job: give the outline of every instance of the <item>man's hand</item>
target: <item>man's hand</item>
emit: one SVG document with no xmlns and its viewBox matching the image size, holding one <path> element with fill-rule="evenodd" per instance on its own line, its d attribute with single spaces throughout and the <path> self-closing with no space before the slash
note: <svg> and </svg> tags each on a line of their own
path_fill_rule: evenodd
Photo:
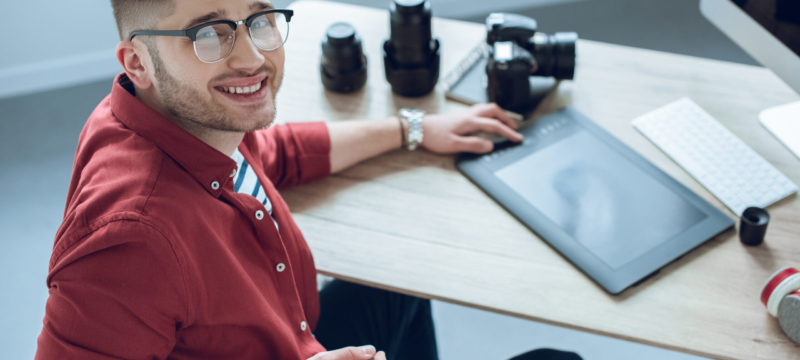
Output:
<svg viewBox="0 0 800 360">
<path fill-rule="evenodd" d="M 306 360 L 386 360 L 385 352 L 381 351 L 376 353 L 376 348 L 370 345 L 358 347 L 348 347 L 332 351 L 319 353 Z"/>
<path fill-rule="evenodd" d="M 515 131 L 517 122 L 495 104 L 478 104 L 465 111 L 452 114 L 433 114 L 425 116 L 423 123 L 423 138 L 422 147 L 430 151 L 442 154 L 451 154 L 461 152 L 485 153 L 492 150 L 494 145 L 490 140 L 477 136 L 478 132 L 500 135 L 516 142 L 522 141 L 522 135 Z M 330 161 L 332 174 L 359 162 L 391 150 L 401 148 L 401 139 L 400 124 L 395 116 L 381 121 L 364 120 L 332 122 L 328 123 L 331 144 Z M 408 131 L 408 123 L 403 130 Z"/>
<path fill-rule="evenodd" d="M 490 152 L 494 146 L 493 141 L 474 135 L 478 132 L 484 132 L 503 136 L 515 142 L 521 142 L 523 139 L 522 135 L 515 131 L 518 123 L 494 103 L 474 105 L 464 112 L 451 114 L 439 114 L 426 116 L 423 122 L 423 139 L 422 146 L 428 150 L 437 153 L 448 154 L 460 152 L 485 153 Z"/>
</svg>

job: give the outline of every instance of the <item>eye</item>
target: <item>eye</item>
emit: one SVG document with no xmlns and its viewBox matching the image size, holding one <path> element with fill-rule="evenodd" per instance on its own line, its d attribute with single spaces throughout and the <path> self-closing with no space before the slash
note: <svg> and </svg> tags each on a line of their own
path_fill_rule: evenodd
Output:
<svg viewBox="0 0 800 360">
<path fill-rule="evenodd" d="M 259 18 L 255 20 L 251 23 L 250 27 L 254 29 L 260 29 L 265 28 L 270 26 L 270 24 L 268 20 L 264 17 L 259 17 Z"/>
<path fill-rule="evenodd" d="M 200 40 L 204 39 L 208 39 L 218 37 L 218 33 L 217 35 L 216 31 L 202 31 L 197 34 L 196 38 Z"/>
<path fill-rule="evenodd" d="M 214 27 L 209 26 L 200 30 L 195 37 L 199 40 L 216 38 L 221 37 L 219 38 L 224 37 L 224 34 L 220 34 L 220 31 L 219 31 Z"/>
</svg>

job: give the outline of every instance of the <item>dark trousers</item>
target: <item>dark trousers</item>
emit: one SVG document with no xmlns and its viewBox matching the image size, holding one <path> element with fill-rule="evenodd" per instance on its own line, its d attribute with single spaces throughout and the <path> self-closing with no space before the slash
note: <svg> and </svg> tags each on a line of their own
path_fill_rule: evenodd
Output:
<svg viewBox="0 0 800 360">
<path fill-rule="evenodd" d="M 320 291 L 321 315 L 314 336 L 329 351 L 349 346 L 372 345 L 386 353 L 388 360 L 437 360 L 438 356 L 430 301 L 409 296 L 338 280 L 334 280 Z M 539 349 L 518 356 L 511 360 L 581 360 L 580 356 L 572 353 L 548 349 Z M 487 345 L 491 346 L 491 339 L 487 339 Z"/>
<path fill-rule="evenodd" d="M 321 314 L 314 336 L 328 351 L 348 346 L 373 345 L 380 351 L 384 351 L 390 360 L 416 359 L 423 360 L 429 359 L 434 360 L 438 359 L 434 328 L 429 301 L 413 297 L 338 280 L 335 280 L 325 286 L 320 293 L 321 307 Z"/>
</svg>

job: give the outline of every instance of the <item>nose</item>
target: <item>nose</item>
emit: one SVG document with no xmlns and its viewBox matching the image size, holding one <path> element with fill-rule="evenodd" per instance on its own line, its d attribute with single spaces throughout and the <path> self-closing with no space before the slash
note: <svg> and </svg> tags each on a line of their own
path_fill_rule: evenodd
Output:
<svg viewBox="0 0 800 360">
<path fill-rule="evenodd" d="M 264 65 L 265 57 L 255 45 L 250 37 L 249 32 L 246 26 L 239 26 L 236 31 L 239 32 L 236 37 L 233 49 L 227 60 L 228 66 L 233 69 L 248 72 L 252 72 Z"/>
</svg>

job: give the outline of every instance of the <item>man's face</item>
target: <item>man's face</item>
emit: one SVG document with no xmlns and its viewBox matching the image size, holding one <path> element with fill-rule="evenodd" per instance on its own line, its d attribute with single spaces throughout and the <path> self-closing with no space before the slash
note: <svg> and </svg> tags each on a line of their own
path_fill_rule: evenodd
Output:
<svg viewBox="0 0 800 360">
<path fill-rule="evenodd" d="M 234 48 L 227 57 L 217 63 L 204 63 L 195 56 L 192 40 L 184 37 L 157 37 L 153 39 L 157 48 L 150 50 L 155 72 L 152 76 L 158 99 L 165 110 L 184 127 L 190 127 L 198 131 L 210 131 L 217 130 L 239 132 L 247 132 L 267 127 L 275 117 L 275 95 L 282 81 L 284 60 L 283 48 L 271 51 L 261 51 L 252 43 L 246 25 L 237 27 Z M 213 20 L 242 20 L 271 4 L 265 0 L 231 0 L 225 1 L 203 0 L 173 0 L 175 4 L 173 13 L 159 22 L 158 29 L 183 29 Z M 205 18 L 200 22 L 192 21 L 201 17 Z"/>
</svg>

